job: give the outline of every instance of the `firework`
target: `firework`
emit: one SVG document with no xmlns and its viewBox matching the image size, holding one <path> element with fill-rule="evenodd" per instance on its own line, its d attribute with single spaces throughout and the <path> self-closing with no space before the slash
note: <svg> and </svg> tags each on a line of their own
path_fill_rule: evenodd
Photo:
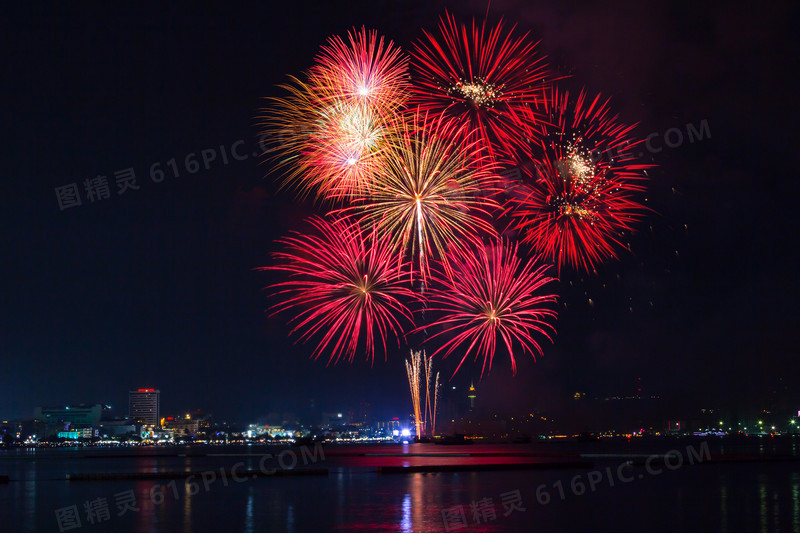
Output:
<svg viewBox="0 0 800 534">
<path fill-rule="evenodd" d="M 312 195 L 319 199 L 329 200 L 350 199 L 363 194 L 381 160 L 390 130 L 389 124 L 381 118 L 371 106 L 353 104 L 340 99 L 331 99 L 314 84 L 292 77 L 290 82 L 281 86 L 287 92 L 284 97 L 271 99 L 271 104 L 262 117 L 263 137 L 272 141 L 273 146 L 266 155 L 274 162 L 276 170 L 284 171 L 283 187 L 295 189 L 301 197 Z"/>
<path fill-rule="evenodd" d="M 412 267 L 419 271 L 424 280 L 429 270 L 429 256 L 442 257 L 449 244 L 482 233 L 494 235 L 496 231 L 487 220 L 488 210 L 498 206 L 493 199 L 496 167 L 478 147 L 476 143 L 464 144 L 459 140 L 460 129 L 433 123 L 418 128 L 414 124 L 425 121 L 412 120 L 401 126 L 398 139 L 388 147 L 382 166 L 378 170 L 369 195 L 347 212 L 364 216 L 376 226 L 382 237 L 397 245 L 404 255 L 410 252 L 413 259 Z"/>
<path fill-rule="evenodd" d="M 439 395 L 440 378 L 440 373 L 437 371 L 434 382 L 434 393 L 433 398 L 431 404 L 431 429 L 430 434 L 432 437 L 435 436 L 436 421 L 437 407 Z"/>
<path fill-rule="evenodd" d="M 424 355 L 423 351 L 415 351 L 411 350 L 411 359 L 405 361 L 411 394 L 412 406 L 414 411 L 415 421 L 415 427 L 417 438 L 421 437 L 424 431 L 424 424 L 420 401 L 420 371 L 423 359 L 427 360 Z"/>
<path fill-rule="evenodd" d="M 416 299 L 414 292 L 400 277 L 404 267 L 396 261 L 396 253 L 387 241 L 378 239 L 377 233 L 364 230 L 357 223 L 347 219 L 328 220 L 313 217 L 310 222 L 314 232 L 309 234 L 297 234 L 280 240 L 287 250 L 274 254 L 275 266 L 264 268 L 288 272 L 289 279 L 272 287 L 283 301 L 274 307 L 273 313 L 291 309 L 296 314 L 290 323 L 295 323 L 291 333 L 300 332 L 300 341 L 307 341 L 314 336 L 321 338 L 312 356 L 317 359 L 325 350 L 330 349 L 330 362 L 335 362 L 344 357 L 351 361 L 364 340 L 368 360 L 373 361 L 376 344 L 386 352 L 386 340 L 390 335 L 399 341 L 403 336 L 403 322 L 414 323 L 407 303 Z"/>
<path fill-rule="evenodd" d="M 542 127 L 538 142 L 529 149 L 536 161 L 531 183 L 525 184 L 511 201 L 509 209 L 523 235 L 523 241 L 529 243 L 549 261 L 558 265 L 560 271 L 563 266 L 590 271 L 599 263 L 616 256 L 616 249 L 622 245 L 621 238 L 624 232 L 633 230 L 634 225 L 647 209 L 636 200 L 636 195 L 645 189 L 643 172 L 649 165 L 636 164 L 632 150 L 638 143 L 631 140 L 632 126 L 622 126 L 610 112 L 607 101 L 601 103 L 599 95 L 592 100 L 582 91 L 574 103 L 570 101 L 568 93 L 554 89 L 543 108 L 551 125 Z"/>
<path fill-rule="evenodd" d="M 557 296 L 541 291 L 554 279 L 546 275 L 548 265 L 537 266 L 534 261 L 523 262 L 517 255 L 517 244 L 513 246 L 501 239 L 488 245 L 476 242 L 473 250 L 454 248 L 449 253 L 454 275 L 449 275 L 440 269 L 435 270 L 428 296 L 429 310 L 437 317 L 423 329 L 441 329 L 429 337 L 426 343 L 443 340 L 433 356 L 442 352 L 445 358 L 456 351 L 463 355 L 455 373 L 468 357 L 483 358 L 482 373 L 490 369 L 499 346 L 504 347 L 509 354 L 512 371 L 516 372 L 515 352 L 527 353 L 534 357 L 543 352 L 536 337 L 550 338 L 555 331 L 551 323 L 557 316 L 552 306 Z"/>
<path fill-rule="evenodd" d="M 424 415 L 426 426 L 428 421 L 432 419 L 431 411 L 432 409 L 430 383 L 433 358 L 425 358 L 423 367 L 425 379 L 425 402 Z"/>
<path fill-rule="evenodd" d="M 338 101 L 337 105 L 326 108 L 325 118 L 313 132 L 302 152 L 303 157 L 308 163 L 304 178 L 306 182 L 313 181 L 312 186 L 323 196 L 328 199 L 350 199 L 363 194 L 368 190 L 378 168 L 383 162 L 383 155 L 389 130 L 388 126 L 375 115 L 368 106 L 353 106 Z"/>
<path fill-rule="evenodd" d="M 457 23 L 452 15 L 447 13 L 441 18 L 438 35 L 424 31 L 425 37 L 416 43 L 412 52 L 412 64 L 415 74 L 410 103 L 433 116 L 443 116 L 447 122 L 466 127 L 462 132 L 466 141 L 479 141 L 495 158 L 516 156 L 520 142 L 524 141 L 530 134 L 531 107 L 540 103 L 547 74 L 543 59 L 536 51 L 536 44 L 529 42 L 527 34 L 520 36 L 514 35 L 514 26 L 506 33 L 502 21 L 490 28 L 485 20 L 479 25 L 474 19 L 470 28 Z"/>
<path fill-rule="evenodd" d="M 320 93 L 330 100 L 341 101 L 353 105 L 367 105 L 380 116 L 386 117 L 403 104 L 407 97 L 408 85 L 408 58 L 390 41 L 385 44 L 383 36 L 379 37 L 374 29 L 369 31 L 362 27 L 360 31 L 355 29 L 349 31 L 347 42 L 338 36 L 332 36 L 322 48 L 311 71 L 312 78 Z"/>
<path fill-rule="evenodd" d="M 289 83 L 283 84 L 284 96 L 270 99 L 270 107 L 261 115 L 262 137 L 273 141 L 270 155 L 277 168 L 285 172 L 284 185 L 296 189 L 302 196 L 313 194 L 318 198 L 328 200 L 348 200 L 363 194 L 380 162 L 395 112 L 403 103 L 407 92 L 407 59 L 393 43 L 384 44 L 375 31 L 350 31 L 348 44 L 338 36 L 331 37 L 318 55 L 309 72 L 301 78 L 290 77 Z"/>
</svg>

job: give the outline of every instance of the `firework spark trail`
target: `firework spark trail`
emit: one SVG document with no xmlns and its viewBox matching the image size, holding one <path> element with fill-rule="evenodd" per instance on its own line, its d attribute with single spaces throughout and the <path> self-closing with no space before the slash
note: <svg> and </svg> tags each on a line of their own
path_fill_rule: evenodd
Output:
<svg viewBox="0 0 800 534">
<path fill-rule="evenodd" d="M 365 338 L 365 348 L 368 359 L 373 362 L 376 342 L 386 351 L 386 339 L 390 335 L 397 339 L 398 348 L 404 336 L 403 322 L 413 325 L 413 316 L 406 303 L 417 300 L 417 296 L 402 276 L 406 266 L 397 263 L 396 252 L 386 240 L 379 239 L 376 232 L 364 230 L 354 221 L 347 219 L 328 220 L 314 217 L 310 221 L 314 232 L 307 235 L 297 233 L 280 241 L 288 251 L 274 253 L 275 265 L 261 269 L 278 270 L 290 273 L 288 280 L 274 285 L 275 295 L 284 299 L 273 307 L 273 314 L 291 309 L 297 314 L 290 322 L 295 324 L 290 334 L 301 332 L 299 340 L 305 342 L 318 335 L 322 337 L 313 353 L 314 358 L 319 357 L 325 348 L 331 348 L 330 364 L 344 357 L 352 361 L 360 345 L 361 337 Z"/>
<path fill-rule="evenodd" d="M 542 57 L 538 55 L 535 44 L 528 41 L 528 35 L 515 36 L 513 26 L 507 33 L 502 22 L 490 27 L 485 20 L 480 24 L 473 20 L 471 27 L 457 23 L 452 14 L 446 13 L 440 20 L 438 33 L 424 32 L 425 37 L 416 43 L 412 51 L 412 66 L 415 73 L 410 104 L 433 116 L 443 116 L 448 123 L 467 127 L 462 133 L 465 142 L 479 141 L 490 153 L 493 159 L 509 161 L 517 156 L 524 140 L 532 133 L 530 120 L 536 118 L 531 113 L 531 106 L 540 105 L 548 73 Z"/>
<path fill-rule="evenodd" d="M 418 271 L 423 281 L 429 272 L 429 258 L 433 256 L 442 258 L 449 245 L 482 233 L 492 236 L 496 235 L 495 229 L 488 221 L 490 210 L 498 206 L 492 197 L 496 192 L 496 166 L 475 143 L 463 144 L 459 139 L 459 130 L 436 122 L 417 128 L 412 122 L 401 125 L 399 138 L 388 147 L 384 163 L 378 171 L 368 196 L 360 199 L 343 213 L 364 217 L 377 228 L 383 238 L 395 244 L 403 255 L 410 253 L 413 259 L 411 277 Z"/>
<path fill-rule="evenodd" d="M 416 435 L 419 439 L 424 431 L 424 423 L 422 417 L 420 402 L 420 370 L 422 366 L 421 360 L 424 356 L 423 351 L 412 351 L 410 360 L 406 360 L 406 366 L 410 389 L 411 390 L 412 406 L 414 411 Z"/>
<path fill-rule="evenodd" d="M 437 371 L 435 378 L 434 387 L 434 393 L 432 410 L 431 419 L 431 437 L 435 436 L 436 420 L 437 408 L 439 395 L 440 377 L 440 373 Z"/>
<path fill-rule="evenodd" d="M 536 337 L 543 337 L 552 341 L 551 335 L 555 330 L 551 323 L 557 315 L 553 307 L 557 296 L 540 291 L 555 279 L 546 275 L 548 265 L 537 266 L 534 261 L 522 262 L 517 255 L 518 247 L 501 240 L 487 245 L 477 241 L 473 250 L 455 248 L 450 250 L 453 274 L 447 274 L 442 268 L 434 272 L 428 298 L 430 305 L 428 309 L 435 317 L 429 324 L 417 329 L 440 329 L 427 339 L 426 343 L 445 339 L 433 355 L 443 353 L 445 358 L 458 350 L 463 354 L 454 375 L 470 355 L 483 359 L 481 375 L 490 369 L 499 345 L 503 346 L 509 354 L 512 371 L 516 373 L 515 345 L 534 358 L 543 351 Z"/>
<path fill-rule="evenodd" d="M 639 142 L 632 140 L 632 126 L 621 125 L 610 111 L 608 101 L 602 102 L 599 95 L 590 100 L 583 91 L 573 103 L 567 93 L 553 88 L 542 107 L 551 124 L 543 127 L 537 141 L 530 148 L 530 153 L 536 160 L 533 182 L 523 185 L 518 195 L 510 200 L 506 210 L 515 219 L 515 228 L 521 231 L 524 242 L 529 243 L 549 261 L 561 268 L 567 266 L 577 270 L 590 271 L 607 259 L 616 257 L 616 249 L 622 245 L 623 233 L 631 231 L 647 210 L 635 197 L 645 189 L 645 170 L 651 166 L 636 163 L 633 149 Z"/>
<path fill-rule="evenodd" d="M 424 415 L 426 426 L 427 426 L 428 421 L 432 421 L 432 410 L 433 408 L 430 396 L 431 391 L 430 388 L 430 380 L 432 372 L 432 366 L 433 358 L 428 358 L 426 357 L 424 361 L 425 383 L 425 411 Z"/>
</svg>

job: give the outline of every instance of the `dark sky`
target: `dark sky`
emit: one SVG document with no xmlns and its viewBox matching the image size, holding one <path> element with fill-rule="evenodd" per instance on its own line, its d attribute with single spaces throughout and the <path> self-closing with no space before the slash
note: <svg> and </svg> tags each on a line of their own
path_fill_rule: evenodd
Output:
<svg viewBox="0 0 800 534">
<path fill-rule="evenodd" d="M 308 358 L 312 347 L 292 344 L 283 317 L 267 317 L 268 296 L 261 288 L 275 280 L 253 268 L 270 264 L 275 239 L 300 225 L 314 209 L 277 190 L 256 157 L 256 116 L 265 96 L 281 94 L 276 84 L 308 67 L 326 37 L 366 24 L 406 47 L 448 7 L 463 19 L 486 11 L 486 2 L 369 2 L 198 4 L 4 3 L 0 9 L 0 241 L 3 253 L 0 286 L 0 417 L 30 417 L 38 404 L 110 402 L 124 414 L 128 388 L 160 387 L 164 411 L 202 408 L 221 416 L 245 419 L 276 411 L 303 412 L 312 397 L 321 409 L 345 410 L 364 400 L 373 403 L 377 415 L 398 416 L 409 410 L 402 349 L 371 365 L 363 361 L 331 367 Z M 629 393 L 640 376 L 646 392 L 664 397 L 675 406 L 751 407 L 761 403 L 766 391 L 782 377 L 798 397 L 798 218 L 796 8 L 790 3 L 709 2 L 612 3 L 493 1 L 489 12 L 529 30 L 556 69 L 571 76 L 564 86 L 608 94 L 624 122 L 637 123 L 639 136 L 655 135 L 642 158 L 656 164 L 647 201 L 655 213 L 642 223 L 629 251 L 591 277 L 564 276 L 558 339 L 536 363 L 524 361 L 513 378 L 504 359 L 481 384 L 482 398 L 502 409 L 557 406 L 577 390 L 602 395 Z M 82 189 L 82 205 L 60 211 L 54 188 L 108 176 L 111 197 L 90 202 Z M 117 195 L 114 172 L 133 168 L 140 188 Z M 687 125 L 706 125 L 710 135 L 689 144 Z M 183 160 L 192 153 L 202 162 L 198 173 L 186 173 Z M 453 381 L 459 386 L 481 372 L 474 366 Z M 154 163 L 167 174 L 159 184 L 148 176 Z M 217 157 L 203 169 L 201 150 L 215 149 Z M 247 158 L 238 162 L 229 156 L 234 143 Z M 176 178 L 168 163 L 173 157 L 182 172 Z"/>
</svg>

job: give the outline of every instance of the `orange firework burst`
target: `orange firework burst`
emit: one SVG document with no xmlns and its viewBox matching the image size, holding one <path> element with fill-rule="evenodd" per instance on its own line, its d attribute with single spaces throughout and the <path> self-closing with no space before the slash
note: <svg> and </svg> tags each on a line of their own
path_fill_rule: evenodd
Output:
<svg viewBox="0 0 800 534">
<path fill-rule="evenodd" d="M 277 168 L 285 172 L 283 186 L 296 189 L 301 196 L 312 194 L 327 200 L 347 199 L 363 193 L 381 160 L 390 128 L 371 107 L 325 97 L 317 86 L 291 77 L 291 83 L 280 86 L 288 92 L 285 97 L 271 99 L 273 104 L 263 117 L 264 135 L 274 141 L 272 158 Z"/>
<path fill-rule="evenodd" d="M 370 223 L 375 225 L 382 237 L 397 245 L 403 254 L 410 252 L 422 277 L 428 272 L 428 258 L 433 255 L 442 258 L 451 243 L 482 233 L 495 235 L 496 231 L 488 221 L 488 210 L 498 206 L 492 198 L 495 191 L 495 165 L 477 143 L 463 143 L 459 128 L 444 125 L 440 122 L 417 126 L 428 122 L 415 117 L 400 126 L 396 141 L 389 144 L 382 165 L 378 168 L 368 196 L 346 211 L 364 215 Z"/>
<path fill-rule="evenodd" d="M 379 166 L 396 110 L 402 105 L 407 86 L 407 59 L 393 43 L 385 44 L 376 32 L 363 29 L 349 33 L 349 43 L 332 36 L 303 80 L 290 76 L 290 82 L 281 86 L 287 92 L 284 97 L 271 99 L 271 106 L 263 115 L 264 136 L 274 141 L 272 160 L 277 162 L 277 168 L 285 172 L 284 185 L 295 188 L 302 196 L 312 194 L 327 200 L 351 199 L 364 193 Z"/>
</svg>

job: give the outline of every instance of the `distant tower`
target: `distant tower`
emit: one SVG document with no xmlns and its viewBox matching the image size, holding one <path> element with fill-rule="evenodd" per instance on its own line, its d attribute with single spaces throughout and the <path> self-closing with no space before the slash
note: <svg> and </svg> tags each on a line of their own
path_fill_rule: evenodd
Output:
<svg viewBox="0 0 800 534">
<path fill-rule="evenodd" d="M 149 388 L 129 391 L 129 417 L 136 423 L 156 427 L 160 426 L 160 390 Z"/>
<path fill-rule="evenodd" d="M 474 405 L 476 396 L 475 391 L 474 382 L 471 381 L 471 384 L 469 388 L 469 392 L 468 396 L 470 405 L 470 411 L 474 410 Z"/>
</svg>

